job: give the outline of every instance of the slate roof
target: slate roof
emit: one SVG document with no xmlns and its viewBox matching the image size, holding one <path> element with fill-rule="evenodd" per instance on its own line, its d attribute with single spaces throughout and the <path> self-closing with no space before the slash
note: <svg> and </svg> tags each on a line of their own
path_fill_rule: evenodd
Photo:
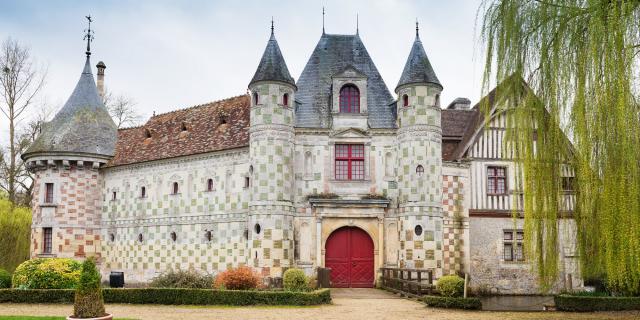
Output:
<svg viewBox="0 0 640 320">
<path fill-rule="evenodd" d="M 268 42 L 258 67 L 249 85 L 259 81 L 279 81 L 295 85 L 295 80 L 291 77 L 273 32 L 272 30 L 271 36 Z"/>
<path fill-rule="evenodd" d="M 476 124 L 480 113 L 477 109 L 463 110 L 443 109 L 441 113 L 442 141 L 442 154 L 443 160 L 448 161 L 458 160 L 460 158 L 458 151 L 460 145 L 465 141 L 465 137 L 469 138 L 473 131 L 477 128 Z"/>
<path fill-rule="evenodd" d="M 91 68 L 89 56 L 87 58 L 81 76 L 73 92 L 63 107 L 49 123 L 43 128 L 42 132 L 22 156 L 23 159 L 42 154 L 52 153 L 75 154 L 84 154 L 98 156 L 107 158 L 113 155 L 116 143 L 117 131 L 116 126 L 111 118 L 98 94 Z"/>
<path fill-rule="evenodd" d="M 114 158 L 109 162 L 108 166 L 115 166 L 203 153 L 249 146 L 249 126 L 250 102 L 247 95 L 243 95 L 154 116 L 149 119 L 143 126 L 118 130 L 118 139 Z M 151 134 L 151 138 L 146 137 L 147 131 Z M 184 124 L 186 131 L 182 130 Z"/>
<path fill-rule="evenodd" d="M 330 128 L 330 103 L 332 80 L 332 76 L 350 66 L 367 76 L 368 123 L 371 128 L 395 128 L 395 100 L 392 96 L 358 35 L 339 35 L 323 34 L 320 39 L 299 78 L 297 84 L 298 90 L 296 94 L 296 99 L 299 103 L 296 113 L 296 127 L 323 128 Z"/>
<path fill-rule="evenodd" d="M 416 34 L 415 40 L 399 81 L 396 87 L 396 92 L 399 86 L 415 83 L 429 83 L 434 84 L 442 88 L 442 86 L 435 73 L 428 58 L 418 34 Z"/>
</svg>

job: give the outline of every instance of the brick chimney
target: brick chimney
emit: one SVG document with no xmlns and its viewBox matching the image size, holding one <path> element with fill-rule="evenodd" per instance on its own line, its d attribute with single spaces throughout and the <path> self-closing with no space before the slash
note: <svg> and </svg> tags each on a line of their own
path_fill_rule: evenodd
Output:
<svg viewBox="0 0 640 320">
<path fill-rule="evenodd" d="M 106 65 L 101 61 L 96 65 L 97 69 L 97 87 L 98 93 L 101 98 L 104 98 L 104 70 L 106 69 Z"/>
</svg>

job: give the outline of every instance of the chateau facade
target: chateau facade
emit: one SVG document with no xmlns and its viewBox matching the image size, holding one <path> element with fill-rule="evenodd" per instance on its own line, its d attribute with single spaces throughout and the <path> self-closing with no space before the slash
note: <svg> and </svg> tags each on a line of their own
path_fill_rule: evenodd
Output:
<svg viewBox="0 0 640 320">
<path fill-rule="evenodd" d="M 515 165 L 501 148 L 506 121 L 495 105 L 487 118 L 468 100 L 460 97 L 443 108 L 439 99 L 443 89 L 417 33 L 393 96 L 358 35 L 323 34 L 297 82 L 291 77 L 272 30 L 265 52 L 248 86 L 249 94 L 153 116 L 142 126 L 117 130 L 101 100 L 105 65 L 98 64 L 98 86 L 94 81 L 88 51 L 84 69 L 71 97 L 22 158 L 35 175 L 31 257 L 97 257 L 104 277 L 112 271 L 123 271 L 127 282 L 146 282 L 168 269 L 193 269 L 211 274 L 240 265 L 249 265 L 266 277 L 280 277 L 285 268 L 298 267 L 312 275 L 316 267 L 330 267 L 333 286 L 341 287 L 374 287 L 381 267 L 432 269 L 436 278 L 446 274 L 469 273 L 472 287 L 496 293 L 538 293 L 535 274 L 522 251 L 522 220 L 510 217 L 523 195 L 515 191 Z M 581 286 L 571 221 L 562 221 L 560 260 L 563 269 L 557 288 Z M 564 198 L 570 211 L 573 194 L 568 189 Z M 484 98 L 495 104 L 492 95 Z"/>
</svg>

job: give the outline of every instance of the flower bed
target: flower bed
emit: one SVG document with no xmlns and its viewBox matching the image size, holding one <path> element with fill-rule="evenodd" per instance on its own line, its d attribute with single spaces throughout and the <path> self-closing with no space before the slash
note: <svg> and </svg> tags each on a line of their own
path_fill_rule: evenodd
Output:
<svg viewBox="0 0 640 320">
<path fill-rule="evenodd" d="M 478 310 L 482 308 L 482 302 L 477 298 L 465 298 L 437 296 L 426 296 L 422 298 L 422 301 L 430 307 L 441 308 L 465 309 Z"/>
<path fill-rule="evenodd" d="M 640 310 L 640 297 L 623 297 L 601 296 L 587 296 L 565 295 L 559 295 L 554 297 L 555 304 L 557 309 L 562 311 L 581 312 L 604 311 L 638 310 Z"/>
<path fill-rule="evenodd" d="M 192 289 L 172 288 L 155 288 L 123 289 L 103 288 L 104 299 L 106 303 L 156 304 L 177 305 L 231 305 L 235 306 L 254 305 L 292 305 L 297 306 L 327 304 L 331 302 L 330 289 L 322 289 L 310 292 L 230 290 Z M 40 290 L 0 289 L 0 303 L 74 303 L 74 289 L 44 289 Z"/>
</svg>

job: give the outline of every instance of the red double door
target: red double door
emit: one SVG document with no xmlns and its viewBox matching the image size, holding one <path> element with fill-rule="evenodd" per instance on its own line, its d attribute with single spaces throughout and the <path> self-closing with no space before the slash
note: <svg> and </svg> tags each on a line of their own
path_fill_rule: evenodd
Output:
<svg viewBox="0 0 640 320">
<path fill-rule="evenodd" d="M 351 287 L 356 288 L 360 287 L 362 288 L 373 287 L 374 283 L 374 247 L 373 242 L 369 235 L 363 230 L 355 227 L 343 227 L 333 232 L 327 240 L 325 248 L 325 266 L 331 269 L 331 281 L 333 287 L 341 287 L 346 288 Z"/>
</svg>

